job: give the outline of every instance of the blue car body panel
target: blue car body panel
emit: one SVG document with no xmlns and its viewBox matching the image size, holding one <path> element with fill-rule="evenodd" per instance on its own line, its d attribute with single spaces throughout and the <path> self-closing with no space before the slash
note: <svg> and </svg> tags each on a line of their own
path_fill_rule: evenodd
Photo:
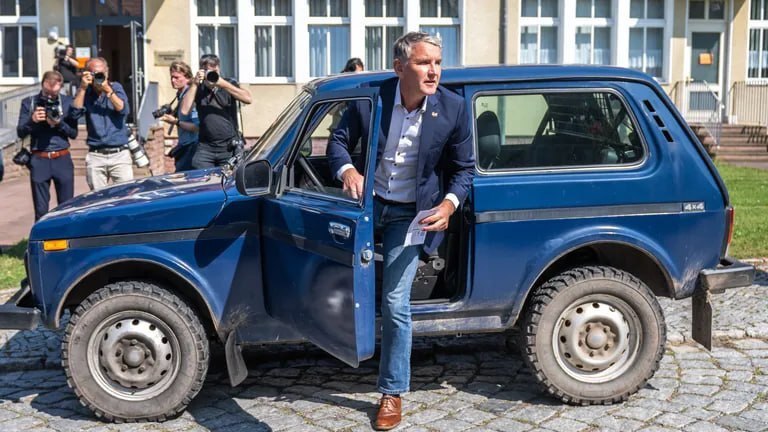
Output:
<svg viewBox="0 0 768 432">
<path fill-rule="evenodd" d="M 56 326 L 68 294 L 86 277 L 103 267 L 130 261 L 146 262 L 179 276 L 201 298 L 221 339 L 235 329 L 242 344 L 310 340 L 353 366 L 373 354 L 375 335 L 374 268 L 361 258 L 373 241 L 372 204 L 368 198 L 358 205 L 280 188 L 277 194 L 249 197 L 237 192 L 233 179 L 213 169 L 139 180 L 80 196 L 51 212 L 35 225 L 30 236 L 28 271 L 34 297 L 48 326 Z M 465 210 L 459 296 L 443 301 L 412 305 L 416 333 L 501 329 L 513 325 L 535 283 L 553 263 L 570 252 L 599 243 L 629 246 L 655 262 L 667 283 L 666 294 L 679 299 L 693 294 L 700 270 L 717 266 L 724 247 L 728 193 L 703 149 L 656 81 L 641 73 L 621 68 L 578 66 L 527 66 L 445 69 L 440 83 L 464 96 L 469 112 L 475 114 L 474 101 L 482 95 L 514 92 L 599 90 L 614 93 L 631 109 L 646 156 L 633 165 L 566 168 L 514 169 L 490 172 L 478 169 Z M 351 74 L 317 80 L 304 89 L 314 98 L 263 157 L 274 169 L 276 183 L 295 153 L 294 149 L 314 104 L 334 98 L 367 97 L 378 100 L 373 89 L 359 86 L 392 77 L 392 72 Z M 70 249 L 59 252 L 43 252 L 42 240 L 70 239 Z M 350 228 L 348 240 L 329 234 L 329 225 L 336 223 Z M 366 182 L 366 197 L 372 196 L 372 181 Z M 379 106 L 373 120 L 379 126 Z"/>
</svg>

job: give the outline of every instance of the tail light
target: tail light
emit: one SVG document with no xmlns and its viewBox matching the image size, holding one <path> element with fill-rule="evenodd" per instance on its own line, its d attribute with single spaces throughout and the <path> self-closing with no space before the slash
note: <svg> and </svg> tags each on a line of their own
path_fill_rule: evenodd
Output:
<svg viewBox="0 0 768 432">
<path fill-rule="evenodd" d="M 732 206 L 728 206 L 725 210 L 726 228 L 726 236 L 725 240 L 724 249 L 721 254 L 722 256 L 726 256 L 729 247 L 733 237 L 735 217 L 735 210 Z"/>
</svg>

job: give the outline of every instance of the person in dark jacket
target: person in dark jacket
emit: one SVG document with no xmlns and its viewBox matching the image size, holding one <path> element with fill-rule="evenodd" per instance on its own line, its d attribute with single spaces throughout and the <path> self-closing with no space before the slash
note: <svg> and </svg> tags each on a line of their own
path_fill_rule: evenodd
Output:
<svg viewBox="0 0 768 432">
<path fill-rule="evenodd" d="M 132 157 L 128 148 L 129 134 L 126 122 L 130 111 L 128 97 L 120 83 L 109 80 L 109 69 L 106 59 L 99 57 L 89 59 L 81 78 L 81 82 L 73 103 L 78 116 L 84 113 L 86 117 L 88 153 L 86 157 L 86 179 L 91 190 L 100 189 L 107 186 L 109 182 L 116 183 L 133 180 Z"/>
<path fill-rule="evenodd" d="M 19 138 L 31 137 L 31 149 L 32 155 L 29 167 L 34 211 L 36 221 L 49 211 L 50 184 L 53 179 L 56 192 L 58 205 L 72 198 L 74 194 L 74 168 L 69 149 L 69 140 L 77 137 L 77 118 L 72 108 L 73 97 L 59 94 L 64 80 L 59 72 L 47 71 L 42 78 L 42 88 L 40 93 L 22 101 L 17 127 L 17 134 Z"/>
</svg>

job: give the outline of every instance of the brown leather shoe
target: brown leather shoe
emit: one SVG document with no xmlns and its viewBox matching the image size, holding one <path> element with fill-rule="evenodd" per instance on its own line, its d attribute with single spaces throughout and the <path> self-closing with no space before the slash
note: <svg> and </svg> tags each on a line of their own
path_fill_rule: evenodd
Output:
<svg viewBox="0 0 768 432">
<path fill-rule="evenodd" d="M 401 421 L 401 399 L 399 396 L 385 395 L 382 396 L 374 427 L 375 430 L 383 431 L 392 429 L 398 426 Z"/>
</svg>

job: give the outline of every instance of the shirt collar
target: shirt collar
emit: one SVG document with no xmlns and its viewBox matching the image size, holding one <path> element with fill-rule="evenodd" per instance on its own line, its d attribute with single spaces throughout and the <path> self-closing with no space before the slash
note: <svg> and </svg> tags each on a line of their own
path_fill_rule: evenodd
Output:
<svg viewBox="0 0 768 432">
<path fill-rule="evenodd" d="M 398 106 L 399 105 L 404 107 L 402 108 L 405 108 L 402 102 L 400 88 L 400 81 L 398 80 L 396 84 L 396 91 L 394 101 L 394 106 Z M 422 113 L 426 111 L 427 106 L 427 102 L 428 96 L 425 96 L 421 106 L 418 110 Z"/>
</svg>

